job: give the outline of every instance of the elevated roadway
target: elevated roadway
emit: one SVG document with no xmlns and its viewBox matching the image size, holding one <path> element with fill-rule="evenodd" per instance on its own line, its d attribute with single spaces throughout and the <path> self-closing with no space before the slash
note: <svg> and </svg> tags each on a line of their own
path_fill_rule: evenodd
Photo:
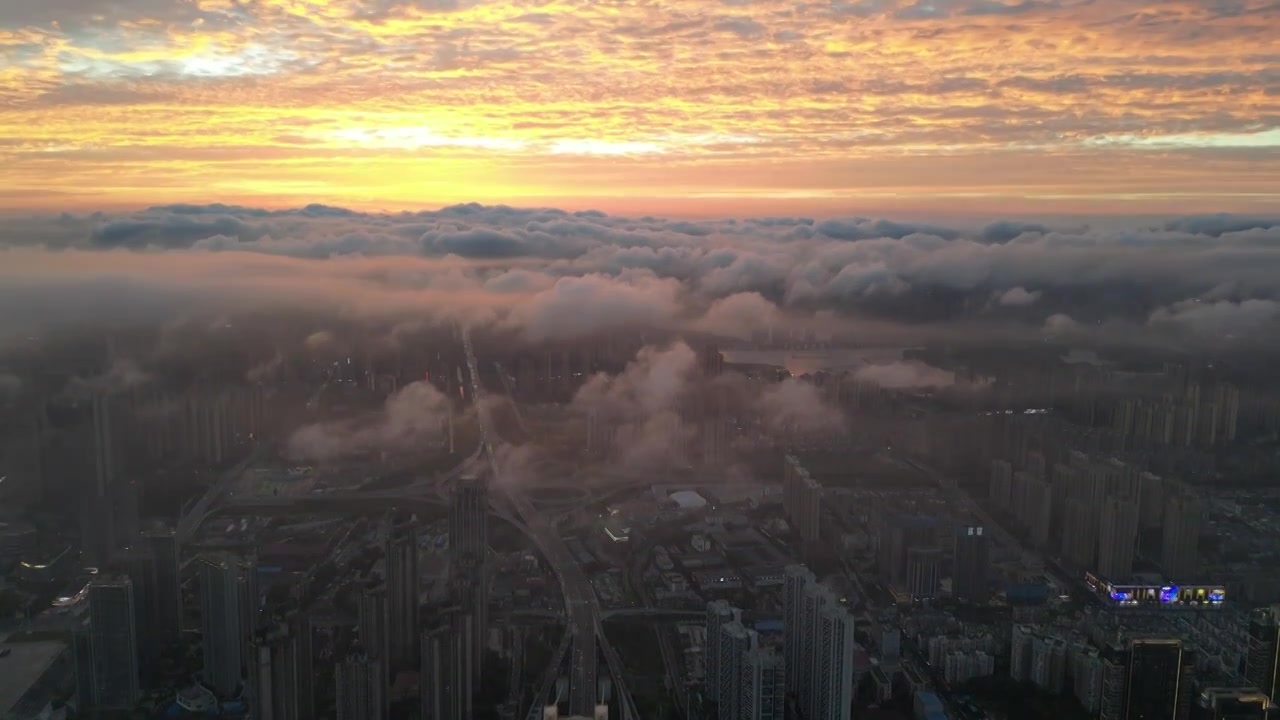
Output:
<svg viewBox="0 0 1280 720">
<path fill-rule="evenodd" d="M 562 588 L 569 627 L 573 635 L 570 659 L 570 685 L 569 714 L 592 717 L 597 699 L 597 648 L 603 652 L 620 702 L 622 720 L 640 720 L 626 687 L 620 660 L 610 646 L 601 627 L 601 615 L 594 589 L 547 516 L 537 511 L 530 500 L 515 483 L 502 483 L 502 472 L 494 453 L 488 404 L 482 402 L 483 392 L 469 329 L 463 328 L 462 333 L 472 391 L 481 431 L 482 448 L 491 468 L 493 479 L 516 515 L 528 529 L 531 538 L 554 570 Z"/>
</svg>

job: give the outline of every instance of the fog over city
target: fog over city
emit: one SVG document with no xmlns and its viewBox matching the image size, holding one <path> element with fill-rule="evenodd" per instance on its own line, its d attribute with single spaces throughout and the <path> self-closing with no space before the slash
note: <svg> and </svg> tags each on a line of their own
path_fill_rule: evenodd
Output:
<svg viewBox="0 0 1280 720">
<path fill-rule="evenodd" d="M 284 211 L 215 204 L 162 206 L 136 212 L 16 216 L 0 230 L 0 563 L 5 649 L 32 660 L 14 707 L 88 717 L 146 707 L 177 714 L 214 706 L 227 717 L 358 720 L 507 718 L 521 712 L 647 720 L 678 703 L 686 720 L 846 719 L 880 711 L 885 718 L 1143 718 L 1136 708 L 1189 708 L 1188 718 L 1266 718 L 1276 691 L 1280 589 L 1269 575 L 1280 555 L 1274 480 L 1280 470 L 1280 218 L 1230 215 L 1060 221 L 914 222 L 870 217 L 675 219 L 467 204 L 420 212 L 368 213 L 319 204 Z"/>
</svg>

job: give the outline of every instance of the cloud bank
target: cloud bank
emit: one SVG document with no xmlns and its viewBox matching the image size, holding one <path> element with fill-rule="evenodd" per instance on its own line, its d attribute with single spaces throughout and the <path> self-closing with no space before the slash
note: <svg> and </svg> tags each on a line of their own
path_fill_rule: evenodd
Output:
<svg viewBox="0 0 1280 720">
<path fill-rule="evenodd" d="M 285 453 L 295 460 L 323 462 L 380 452 L 409 452 L 420 451 L 447 438 L 447 423 L 454 411 L 450 400 L 429 383 L 420 381 L 405 386 L 389 397 L 380 412 L 373 416 L 310 424 L 299 428 L 288 438 Z"/>
<path fill-rule="evenodd" d="M 681 465 L 700 459 L 699 455 L 714 439 L 715 429 L 704 422 L 718 423 L 731 416 L 767 431 L 771 437 L 828 436 L 844 431 L 845 415 L 813 385 L 789 378 L 777 383 L 758 383 L 732 372 L 712 378 L 704 375 L 697 353 L 681 341 L 665 347 L 644 346 L 622 372 L 615 375 L 597 374 L 580 387 L 568 407 L 591 426 L 590 436 L 603 438 L 612 459 L 633 468 Z"/>
<path fill-rule="evenodd" d="M 382 325 L 391 344 L 399 328 L 464 323 L 512 333 L 527 342 L 565 342 L 618 331 L 702 332 L 741 340 L 782 328 L 805 328 L 871 343 L 1023 341 L 1068 334 L 1076 341 L 1230 352 L 1269 346 L 1280 296 L 1280 221 L 1258 217 L 1212 216 L 1113 229 L 1016 222 L 968 228 L 875 219 L 741 218 L 701 222 L 469 204 L 424 213 L 369 214 L 320 205 L 279 212 L 221 205 L 160 207 L 134 214 L 20 218 L 0 231 L 0 339 L 73 327 L 103 328 L 140 323 L 161 324 L 261 311 L 304 312 Z M 305 343 L 318 353 L 338 341 L 319 329 Z"/>
</svg>

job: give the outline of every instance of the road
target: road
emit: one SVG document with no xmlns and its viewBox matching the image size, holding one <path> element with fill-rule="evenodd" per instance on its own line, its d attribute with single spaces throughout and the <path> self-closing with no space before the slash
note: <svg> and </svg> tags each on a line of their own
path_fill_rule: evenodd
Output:
<svg viewBox="0 0 1280 720">
<path fill-rule="evenodd" d="M 605 638 L 601 624 L 601 613 L 594 589 L 548 517 L 537 511 L 528 497 L 514 484 L 501 482 L 501 469 L 493 451 L 494 436 L 483 393 L 469 329 L 463 328 L 462 333 L 473 399 L 476 406 L 482 446 L 496 485 L 527 528 L 532 539 L 556 574 L 562 588 L 569 627 L 572 631 L 569 714 L 593 717 L 597 696 L 597 641 L 613 677 L 613 687 L 621 700 L 622 720 L 639 720 L 630 696 L 626 689 L 621 662 Z"/>
<path fill-rule="evenodd" d="M 235 483 L 251 465 L 265 457 L 271 448 L 268 444 L 263 443 L 255 447 L 246 458 L 229 470 L 223 473 L 214 484 L 210 486 L 197 502 L 180 518 L 175 531 L 176 538 L 180 545 L 187 543 L 212 509 L 213 503 L 221 499 L 229 487 Z"/>
</svg>

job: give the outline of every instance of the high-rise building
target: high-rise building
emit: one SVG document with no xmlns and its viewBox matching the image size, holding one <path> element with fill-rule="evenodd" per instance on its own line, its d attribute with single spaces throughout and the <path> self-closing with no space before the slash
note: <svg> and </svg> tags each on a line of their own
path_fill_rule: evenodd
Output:
<svg viewBox="0 0 1280 720">
<path fill-rule="evenodd" d="M 117 493 L 116 489 L 117 465 L 116 435 L 113 431 L 113 414 L 111 401 L 105 394 L 95 393 L 90 402 L 87 424 L 88 448 L 93 463 L 87 469 L 88 487 L 78 491 L 81 547 L 85 562 L 100 566 L 109 562 L 117 545 L 116 515 Z M 85 421 L 81 415 L 79 428 L 85 428 Z"/>
<path fill-rule="evenodd" d="M 388 698 L 385 691 L 386 675 L 382 662 L 359 652 L 349 656 L 335 665 L 336 715 L 337 720 L 386 720 L 389 712 Z"/>
<path fill-rule="evenodd" d="M 1196 704 L 1195 720 L 1267 720 L 1270 714 L 1269 710 L 1272 706 L 1268 697 L 1256 688 L 1238 688 L 1210 687 L 1199 691 Z"/>
<path fill-rule="evenodd" d="M 482 558 L 487 555 L 488 539 L 487 527 L 488 523 L 488 494 L 486 486 L 480 478 L 464 476 L 453 489 L 451 495 L 449 522 L 450 559 L 472 556 Z"/>
<path fill-rule="evenodd" d="M 308 720 L 311 716 L 313 700 L 310 696 L 312 692 L 310 626 L 307 622 L 277 623 L 256 632 L 253 646 L 255 659 L 251 666 L 250 681 L 255 720 Z"/>
<path fill-rule="evenodd" d="M 203 658 L 204 663 L 203 676 L 204 683 L 217 694 L 226 697 L 233 696 L 241 683 L 243 644 L 248 619 L 241 614 L 245 611 L 242 589 L 241 566 L 236 558 L 224 555 L 202 556 L 198 562 L 200 579 Z"/>
<path fill-rule="evenodd" d="M 89 585 L 87 594 L 89 619 L 88 644 L 90 663 L 92 707 L 97 710 L 132 710 L 139 697 L 139 673 L 135 600 L 132 584 L 127 576 L 99 578 Z"/>
<path fill-rule="evenodd" d="M 748 655 L 760 645 L 756 632 L 743 626 L 739 620 L 734 620 L 720 626 L 716 641 L 719 646 L 718 657 L 718 673 L 716 702 L 719 720 L 736 720 L 742 716 L 743 695 L 747 693 L 741 686 Z"/>
<path fill-rule="evenodd" d="M 842 606 L 829 603 L 822 610 L 819 618 L 817 670 L 814 677 L 818 684 L 811 716 L 815 720 L 850 720 L 853 695 L 853 657 L 855 644 L 854 619 Z"/>
<path fill-rule="evenodd" d="M 453 604 L 472 608 L 474 626 L 472 635 L 474 645 L 472 656 L 477 673 L 483 660 L 488 636 L 489 573 L 488 556 L 488 517 L 489 505 L 487 485 L 480 478 L 463 477 L 452 491 L 449 523 L 450 533 L 450 582 Z"/>
<path fill-rule="evenodd" d="M 809 585 L 816 584 L 816 578 L 811 571 L 801 565 L 789 565 L 784 570 L 784 661 L 786 694 L 798 697 L 800 687 L 807 681 L 808 676 L 807 665 L 804 661 L 803 600 L 805 592 Z"/>
<path fill-rule="evenodd" d="M 741 618 L 741 611 L 731 606 L 727 601 L 717 600 L 707 604 L 705 628 L 704 675 L 705 680 L 704 685 L 705 697 L 718 701 L 719 697 L 720 649 L 719 637 L 721 627 Z"/>
<path fill-rule="evenodd" d="M 1180 494 L 1169 497 L 1165 514 L 1161 555 L 1161 565 L 1166 577 L 1172 581 L 1180 583 L 1197 579 L 1199 565 L 1198 545 L 1201 523 L 1200 507 L 1193 497 L 1185 494 Z"/>
<path fill-rule="evenodd" d="M 148 532 L 144 537 L 144 542 L 154 560 L 155 572 L 154 614 L 148 622 L 148 632 L 153 633 L 160 647 L 167 647 L 178 641 L 181 635 L 182 607 L 179 547 L 175 533 L 169 531 Z"/>
<path fill-rule="evenodd" d="M 71 635 L 71 645 L 76 685 L 76 706 L 82 713 L 89 714 L 93 711 L 96 690 L 94 678 L 91 628 L 87 620 L 73 627 Z"/>
<path fill-rule="evenodd" d="M 952 590 L 956 599 L 975 604 L 985 604 L 989 599 L 988 577 L 989 567 L 990 538 L 983 526 L 962 526 L 955 536 L 954 567 Z"/>
<path fill-rule="evenodd" d="M 1036 636 L 1032 642 L 1031 680 L 1035 685 L 1055 694 L 1061 694 L 1065 683 L 1067 666 L 1067 650 L 1064 642 L 1060 639 Z"/>
<path fill-rule="evenodd" d="M 262 598 L 258 581 L 256 552 L 239 556 L 234 559 L 238 566 L 237 592 L 240 611 L 241 649 L 241 668 L 249 668 L 254 658 L 253 645 L 255 634 L 262 619 Z"/>
<path fill-rule="evenodd" d="M 931 599 L 937 595 L 939 583 L 939 568 L 941 557 L 941 550 L 935 547 L 912 547 L 907 550 L 907 589 L 913 599 Z"/>
<path fill-rule="evenodd" d="M 1183 720 L 1188 716 L 1192 698 L 1193 664 L 1189 653 L 1181 640 L 1169 638 L 1133 639 L 1129 644 L 1125 685 L 1124 720 Z"/>
<path fill-rule="evenodd" d="M 852 698 L 853 650 L 854 627 L 852 618 L 829 588 L 817 582 L 811 572 L 800 566 L 790 566 L 785 570 L 784 609 L 784 667 L 786 694 L 794 697 L 803 716 L 815 720 L 848 720 Z M 721 664 L 725 661 L 722 649 Z"/>
<path fill-rule="evenodd" d="M 788 455 L 784 461 L 784 498 L 784 512 L 789 523 L 804 542 L 809 543 L 817 542 L 820 537 L 820 524 L 822 487 L 801 464 L 796 456 Z"/>
<path fill-rule="evenodd" d="M 704 375 L 711 377 L 719 375 L 723 372 L 724 364 L 724 359 L 723 355 L 716 346 L 711 345 L 703 348 L 700 354 L 700 362 Z"/>
<path fill-rule="evenodd" d="M 1020 501 L 1017 516 L 1033 545 L 1041 548 L 1048 547 L 1052 520 L 1052 491 L 1050 483 L 1043 475 L 1027 472 L 1015 473 L 1019 491 Z"/>
<path fill-rule="evenodd" d="M 388 608 L 386 587 L 380 583 L 363 588 L 358 601 L 357 626 L 360 643 L 363 650 L 369 657 L 385 660 L 389 653 Z"/>
<path fill-rule="evenodd" d="M 475 644 L 473 637 L 475 625 L 474 615 L 466 608 L 456 607 L 445 611 L 442 624 L 424 633 L 421 641 L 422 653 L 420 672 L 421 702 L 421 720 L 468 720 L 472 717 L 473 697 L 476 690 L 475 664 L 472 655 Z"/>
<path fill-rule="evenodd" d="M 392 670 L 416 666 L 419 661 L 418 603 L 419 589 L 418 548 L 416 534 L 412 527 L 401 527 L 393 530 L 386 543 L 386 572 L 388 603 L 389 663 Z"/>
<path fill-rule="evenodd" d="M 155 558 L 146 547 L 133 546 L 125 548 L 117 553 L 113 564 L 120 573 L 128 577 L 133 588 L 133 604 L 135 612 L 135 626 L 139 628 L 149 628 L 156 615 L 157 596 L 157 578 Z M 137 639 L 140 667 L 144 669 L 152 666 L 158 658 L 162 647 L 157 636 L 150 632 L 142 632 Z"/>
<path fill-rule="evenodd" d="M 1178 490 L 1178 483 L 1149 472 L 1143 472 L 1139 474 L 1140 489 L 1140 528 L 1145 529 L 1159 527 L 1164 521 L 1168 498 Z"/>
<path fill-rule="evenodd" d="M 1126 720 L 1126 694 L 1128 675 L 1128 653 L 1116 647 L 1109 647 L 1104 649 L 1102 656 L 1102 676 L 1099 720 Z"/>
<path fill-rule="evenodd" d="M 1098 514 L 1085 499 L 1077 498 L 1068 498 L 1065 504 L 1063 522 L 1062 553 L 1067 562 L 1079 568 L 1094 568 L 1097 555 L 1098 527 Z"/>
<path fill-rule="evenodd" d="M 1031 627 L 1024 625 L 1015 625 L 1012 630 L 1011 639 L 1010 666 L 1010 677 L 1017 681 L 1029 681 L 1031 677 L 1034 654 L 1035 633 Z"/>
<path fill-rule="evenodd" d="M 785 692 L 785 677 L 783 659 L 771 648 L 756 648 L 746 656 L 739 679 L 740 698 L 738 703 L 739 713 L 738 717 L 744 720 L 784 720 L 786 703 Z"/>
<path fill-rule="evenodd" d="M 1003 460 L 992 460 L 989 489 L 989 496 L 993 504 L 998 508 L 1006 511 L 1012 509 L 1013 473 L 1012 465 L 1007 461 Z"/>
<path fill-rule="evenodd" d="M 1083 709 L 1092 715 L 1097 715 L 1101 708 L 1104 665 L 1102 656 L 1095 648 L 1087 651 L 1074 654 L 1071 662 L 1072 668 L 1071 672 L 1073 693 Z"/>
<path fill-rule="evenodd" d="M 1252 610 L 1249 617 L 1249 633 L 1246 658 L 1245 676 L 1251 686 L 1258 688 L 1275 703 L 1280 703 L 1280 605 Z"/>
<path fill-rule="evenodd" d="M 1132 575 L 1138 527 L 1138 505 L 1134 502 L 1110 496 L 1103 504 L 1100 522 L 1100 531 L 1098 545 L 1098 572 L 1105 578 L 1119 582 L 1127 581 Z"/>
</svg>

